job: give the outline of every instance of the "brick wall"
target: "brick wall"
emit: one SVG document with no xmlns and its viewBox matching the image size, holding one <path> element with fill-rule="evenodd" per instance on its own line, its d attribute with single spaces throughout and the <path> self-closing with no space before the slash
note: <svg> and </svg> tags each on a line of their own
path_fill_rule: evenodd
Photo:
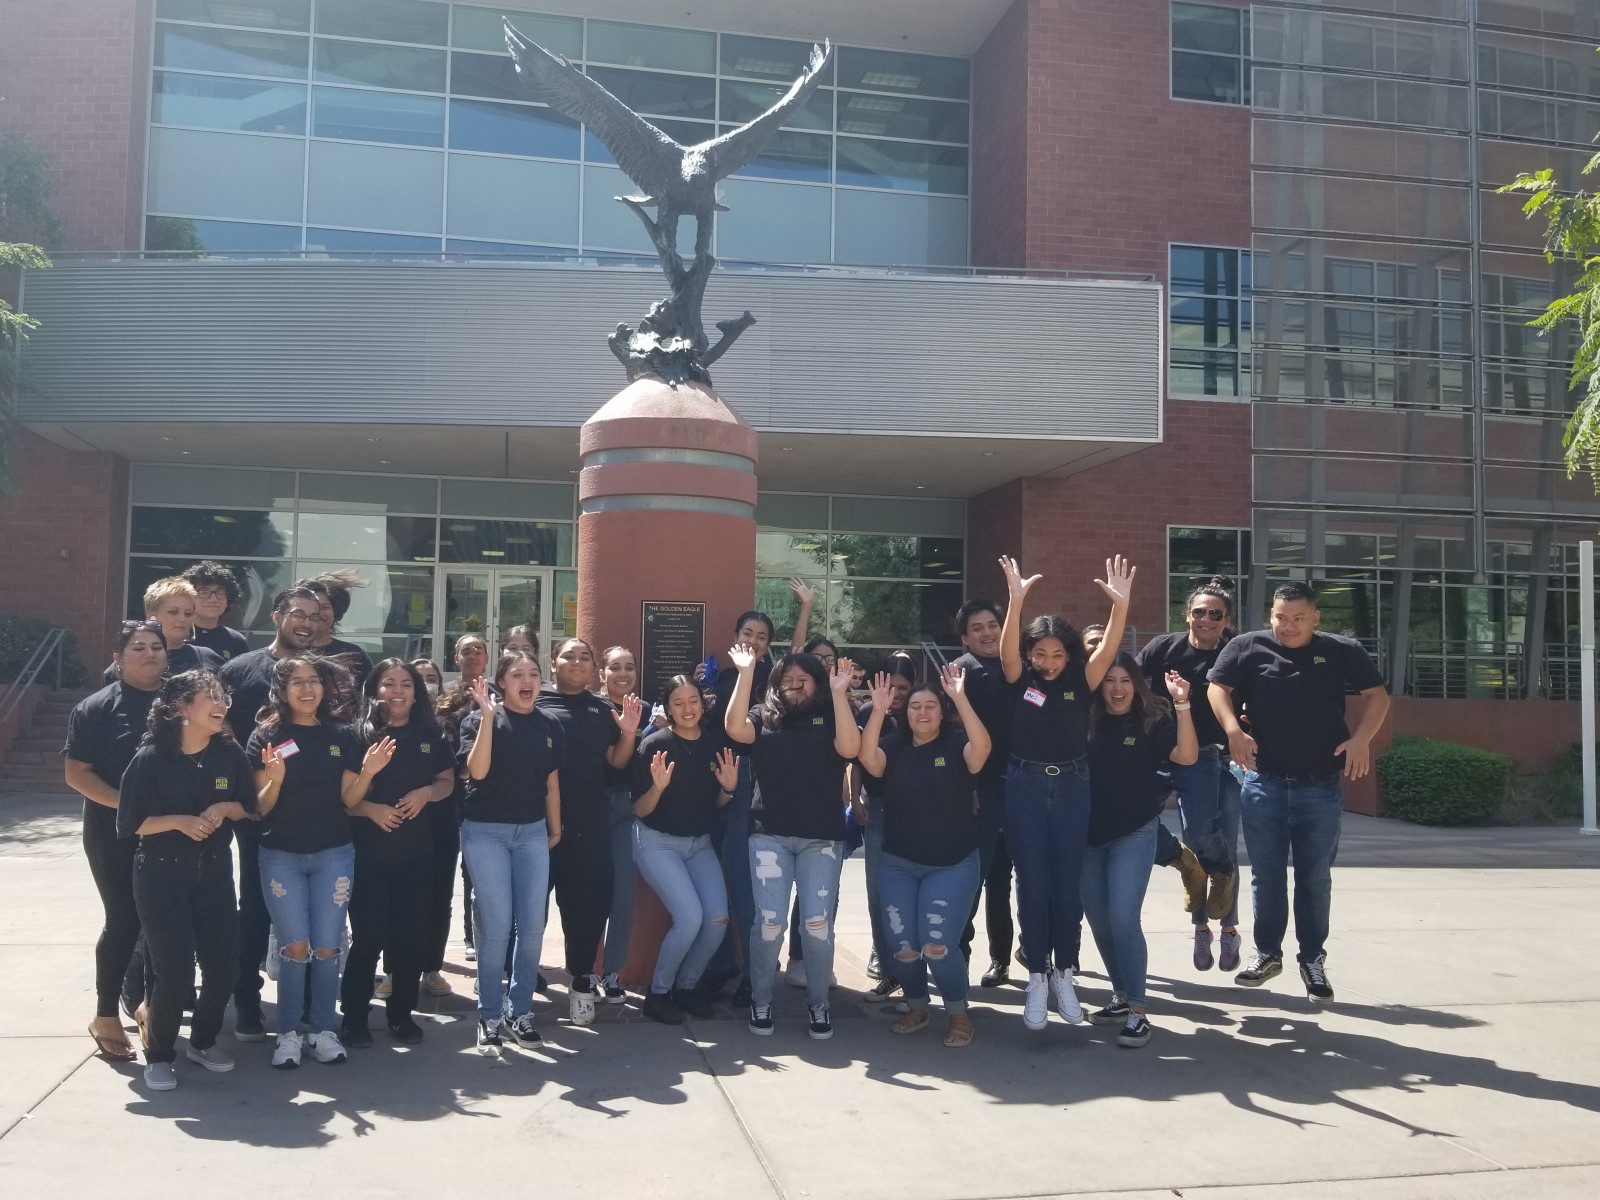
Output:
<svg viewBox="0 0 1600 1200">
<path fill-rule="evenodd" d="M 0 2 L 0 28 L 10 28 L 0 39 L 0 127 L 21 133 L 49 155 L 65 250 L 121 250 L 141 247 L 150 29 L 150 0 L 51 0 L 47 3 Z"/>
<path fill-rule="evenodd" d="M 1015 0 L 974 57 L 971 123 L 972 132 L 970 261 L 975 265 L 1018 268 L 1026 261 L 1028 185 L 1028 144 L 1025 117 L 1029 98 L 1028 27 L 1030 0 Z"/>
</svg>

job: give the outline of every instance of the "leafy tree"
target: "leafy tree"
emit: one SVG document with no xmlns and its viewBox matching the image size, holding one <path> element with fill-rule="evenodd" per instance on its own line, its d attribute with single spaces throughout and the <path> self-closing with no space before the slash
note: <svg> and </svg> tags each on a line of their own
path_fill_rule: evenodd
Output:
<svg viewBox="0 0 1600 1200">
<path fill-rule="evenodd" d="M 18 375 L 18 347 L 39 323 L 16 307 L 17 287 L 22 269 L 45 269 L 52 264 L 41 246 L 57 243 L 60 230 L 51 205 L 52 190 L 46 172 L 46 157 L 17 135 L 0 130 L 0 489 L 10 490 L 9 431 L 16 394 L 22 383 Z"/>
</svg>

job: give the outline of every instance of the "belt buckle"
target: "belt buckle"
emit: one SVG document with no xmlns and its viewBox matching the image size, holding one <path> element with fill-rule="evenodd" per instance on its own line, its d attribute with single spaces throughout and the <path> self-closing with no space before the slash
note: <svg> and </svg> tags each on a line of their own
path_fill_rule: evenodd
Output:
<svg viewBox="0 0 1600 1200">
<path fill-rule="evenodd" d="M 1061 769 L 1059 765 L 1053 764 L 1047 764 L 1044 769 L 1044 773 L 1049 776 L 1057 776 L 1061 774 Z"/>
</svg>

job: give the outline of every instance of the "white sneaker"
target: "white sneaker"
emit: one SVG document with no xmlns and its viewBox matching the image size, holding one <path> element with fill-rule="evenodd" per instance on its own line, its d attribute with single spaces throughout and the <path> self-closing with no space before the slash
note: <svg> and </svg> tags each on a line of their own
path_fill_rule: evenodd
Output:
<svg viewBox="0 0 1600 1200">
<path fill-rule="evenodd" d="M 276 1045 L 271 1062 L 272 1067 L 280 1069 L 292 1069 L 300 1066 L 302 1050 L 302 1037 L 296 1030 L 278 1034 Z"/>
<path fill-rule="evenodd" d="M 1023 1014 L 1025 1026 L 1031 1030 L 1041 1030 L 1046 1028 L 1050 990 L 1050 983 L 1046 974 L 1030 972 L 1028 976 Z"/>
<path fill-rule="evenodd" d="M 375 992 L 375 996 L 380 999 L 387 998 L 392 994 L 393 984 L 392 975 L 386 973 L 376 986 Z"/>
<path fill-rule="evenodd" d="M 344 1062 L 347 1058 L 346 1050 L 335 1033 L 330 1030 L 310 1034 L 307 1040 L 314 1056 L 320 1063 L 329 1064 Z"/>
<path fill-rule="evenodd" d="M 1050 988 L 1052 996 L 1053 1006 L 1059 1015 L 1068 1022 L 1074 1024 L 1083 1022 L 1085 1014 L 1075 993 L 1071 973 L 1064 970 L 1053 970 L 1050 975 Z"/>
<path fill-rule="evenodd" d="M 596 983 L 595 977 L 591 975 L 582 980 L 590 987 L 589 991 L 578 990 L 579 980 L 574 980 L 573 985 L 569 987 L 569 1015 L 573 1025 L 586 1026 L 593 1024 L 596 1016 L 595 991 Z"/>
<path fill-rule="evenodd" d="M 804 960 L 791 958 L 784 973 L 785 980 L 790 986 L 803 989 L 808 985 Z"/>
</svg>

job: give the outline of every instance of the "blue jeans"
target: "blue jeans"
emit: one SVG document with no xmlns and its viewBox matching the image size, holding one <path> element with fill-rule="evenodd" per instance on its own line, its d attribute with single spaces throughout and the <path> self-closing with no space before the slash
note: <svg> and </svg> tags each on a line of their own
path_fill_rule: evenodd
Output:
<svg viewBox="0 0 1600 1200">
<path fill-rule="evenodd" d="M 967 964 L 959 949 L 960 933 L 982 880 L 980 854 L 975 850 L 959 863 L 948 866 L 925 866 L 884 851 L 880 860 L 878 886 L 882 922 L 888 942 L 888 952 L 879 959 L 901 985 L 908 1003 L 915 1009 L 928 1007 L 930 972 L 937 985 L 947 1014 L 961 1013 L 967 1009 Z"/>
<path fill-rule="evenodd" d="M 1006 840 L 1016 869 L 1021 948 L 1032 973 L 1044 973 L 1053 962 L 1058 969 L 1071 969 L 1077 964 L 1081 934 L 1082 906 L 1080 877 L 1088 825 L 1090 805 L 1087 763 L 1081 759 L 1075 764 L 1062 764 L 1057 776 L 1024 769 L 1014 762 L 1006 769 Z"/>
<path fill-rule="evenodd" d="M 654 993 L 665 993 L 674 988 L 693 989 L 728 931 L 728 903 L 721 865 L 711 845 L 710 835 L 688 837 L 665 834 L 638 820 L 634 826 L 634 859 L 639 872 L 670 913 L 673 922 L 660 947 L 649 989 Z"/>
<path fill-rule="evenodd" d="M 355 845 L 351 843 L 310 854 L 285 852 L 262 845 L 258 851 L 262 895 L 278 940 L 280 960 L 277 987 L 277 1022 L 279 1034 L 298 1030 L 303 1017 L 312 1033 L 335 1030 L 340 968 L 338 954 L 354 880 Z M 286 946 L 308 942 L 309 961 L 294 959 L 285 952 Z M 309 1012 L 306 1004 L 309 971 Z"/>
<path fill-rule="evenodd" d="M 1228 757 L 1215 747 L 1203 747 L 1193 765 L 1171 764 L 1169 778 L 1178 795 L 1184 842 L 1195 854 L 1207 875 L 1230 875 L 1237 869 L 1237 844 L 1239 824 L 1239 786 L 1228 767 Z M 1236 908 L 1222 919 L 1224 925 L 1234 924 L 1237 919 Z M 1197 923 L 1204 923 L 1205 913 L 1196 913 Z"/>
<path fill-rule="evenodd" d="M 868 798 L 869 822 L 863 833 L 865 880 L 873 951 L 881 965 L 887 961 L 889 943 L 885 933 L 881 903 L 881 875 L 884 858 L 884 809 L 881 801 Z"/>
<path fill-rule="evenodd" d="M 1251 771 L 1247 773 L 1241 791 L 1241 814 L 1245 842 L 1251 865 L 1255 949 L 1262 953 L 1281 956 L 1288 918 L 1287 872 L 1292 853 L 1294 877 L 1294 915 L 1300 962 L 1312 962 L 1323 954 L 1329 930 L 1331 874 L 1339 843 L 1342 813 L 1341 776 L 1337 773 L 1298 781 Z"/>
<path fill-rule="evenodd" d="M 753 795 L 750 756 L 747 749 L 739 755 L 738 780 L 732 799 L 718 810 L 718 826 L 713 835 L 713 844 L 723 863 L 732 918 L 732 936 L 725 938 L 709 965 L 720 970 L 733 970 L 737 956 L 742 960 L 746 977 L 750 977 L 750 949 L 747 940 L 755 921 L 755 908 L 750 870 L 750 820 Z"/>
<path fill-rule="evenodd" d="M 1155 818 L 1136 831 L 1105 844 L 1086 848 L 1082 870 L 1082 905 L 1098 949 L 1115 991 L 1134 1007 L 1143 1008 L 1146 999 L 1147 947 L 1141 924 L 1141 911 L 1150 877 L 1159 818 Z"/>
<path fill-rule="evenodd" d="M 826 1006 L 833 971 L 834 929 L 832 918 L 843 860 L 843 842 L 774 836 L 759 833 L 749 836 L 750 872 L 757 916 L 750 929 L 747 967 L 752 987 L 752 1004 L 759 1006 L 769 1005 L 785 930 L 792 891 L 795 895 L 807 944 L 806 965 L 808 1000 L 812 1006 Z"/>
<path fill-rule="evenodd" d="M 478 1006 L 480 1019 L 491 1024 L 499 1021 L 504 1011 L 502 974 L 515 923 L 516 935 L 512 956 L 510 1011 L 514 1018 L 530 1011 L 539 963 L 549 878 L 548 826 L 544 820 L 521 824 L 485 822 L 468 819 L 461 824 L 462 862 L 472 877 L 475 945 L 477 952 Z"/>
<path fill-rule="evenodd" d="M 603 973 L 610 974 L 622 971 L 627 962 L 634 908 L 636 871 L 635 865 L 633 827 L 635 819 L 632 806 L 631 789 L 625 786 L 610 788 L 610 846 L 613 869 L 612 903 L 604 938 Z"/>
</svg>

